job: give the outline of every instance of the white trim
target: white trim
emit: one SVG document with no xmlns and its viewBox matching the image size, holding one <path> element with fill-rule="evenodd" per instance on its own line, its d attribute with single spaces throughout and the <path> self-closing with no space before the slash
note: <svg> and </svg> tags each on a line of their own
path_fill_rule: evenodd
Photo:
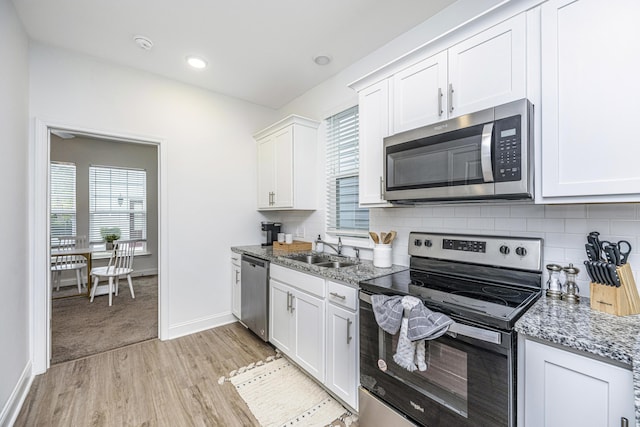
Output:
<svg viewBox="0 0 640 427">
<path fill-rule="evenodd" d="M 140 270 L 136 269 L 131 275 L 133 277 L 138 277 L 156 275 L 158 274 L 158 269 L 148 269 Z M 60 287 L 72 286 L 77 287 L 77 282 L 75 277 L 71 277 L 60 280 Z M 92 260 L 95 260 L 97 258 L 92 257 Z"/>
<path fill-rule="evenodd" d="M 34 378 L 35 378 L 32 372 L 32 366 L 29 361 L 23 370 L 23 371 L 6 404 L 0 413 L 0 426 L 10 426 L 14 424 L 28 393 Z"/>
<path fill-rule="evenodd" d="M 168 338 L 166 339 L 173 339 L 192 334 L 213 328 L 233 323 L 239 321 L 230 311 L 225 313 L 212 316 L 208 316 L 186 322 L 171 325 Z"/>
<path fill-rule="evenodd" d="M 31 298 L 30 315 L 32 319 L 31 330 L 31 358 L 34 375 L 46 372 L 49 367 L 51 342 L 50 337 L 51 292 L 49 268 L 49 210 L 48 193 L 50 146 L 50 130 L 54 129 L 74 133 L 82 133 L 110 140 L 155 145 L 158 151 L 158 214 L 159 220 L 158 231 L 159 237 L 158 294 L 159 304 L 158 311 L 159 339 L 168 339 L 169 313 L 168 299 L 162 296 L 168 294 L 168 286 L 166 278 L 168 273 L 167 211 L 168 207 L 166 194 L 167 188 L 167 156 L 163 138 L 136 135 L 118 132 L 84 128 L 80 126 L 50 122 L 39 118 L 35 118 L 30 154 L 31 174 L 29 219 L 32 225 L 30 235 L 30 269 L 29 286 Z"/>
</svg>

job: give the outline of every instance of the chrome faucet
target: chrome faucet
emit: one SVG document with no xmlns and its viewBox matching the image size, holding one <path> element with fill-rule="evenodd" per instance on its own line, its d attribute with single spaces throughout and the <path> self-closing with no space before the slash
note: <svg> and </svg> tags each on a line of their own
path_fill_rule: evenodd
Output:
<svg viewBox="0 0 640 427">
<path fill-rule="evenodd" d="M 360 261 L 360 254 L 359 256 L 360 249 L 356 247 L 352 248 L 354 249 L 356 261 L 359 263 Z"/>
<path fill-rule="evenodd" d="M 341 255 L 343 245 L 341 241 L 341 239 L 339 236 L 337 247 L 336 246 L 332 244 L 322 240 L 319 237 L 316 241 L 316 243 L 322 243 L 330 247 L 339 255 Z"/>
</svg>

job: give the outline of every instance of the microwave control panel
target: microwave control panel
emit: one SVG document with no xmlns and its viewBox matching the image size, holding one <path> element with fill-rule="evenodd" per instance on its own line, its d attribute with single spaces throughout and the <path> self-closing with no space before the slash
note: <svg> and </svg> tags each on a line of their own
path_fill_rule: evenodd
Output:
<svg viewBox="0 0 640 427">
<path fill-rule="evenodd" d="M 522 148 L 521 127 L 521 116 L 517 115 L 496 121 L 494 127 L 494 177 L 495 182 L 521 181 Z"/>
</svg>

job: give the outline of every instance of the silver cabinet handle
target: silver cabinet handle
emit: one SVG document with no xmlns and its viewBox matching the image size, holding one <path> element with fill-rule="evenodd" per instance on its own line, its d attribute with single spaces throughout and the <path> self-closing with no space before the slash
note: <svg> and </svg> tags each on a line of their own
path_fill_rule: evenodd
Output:
<svg viewBox="0 0 640 427">
<path fill-rule="evenodd" d="M 452 83 L 449 83 L 449 95 L 448 99 L 449 105 L 449 111 L 450 113 L 454 111 L 453 98 L 454 89 L 453 88 Z"/>
<path fill-rule="evenodd" d="M 442 107 L 443 101 L 443 95 L 442 88 L 438 88 L 438 115 L 441 116 L 442 116 L 444 111 L 443 111 Z"/>
<path fill-rule="evenodd" d="M 272 205 L 275 205 L 276 201 L 275 203 L 275 192 L 272 192 Z"/>
<path fill-rule="evenodd" d="M 481 145 L 481 162 L 483 177 L 484 182 L 492 182 L 494 181 L 492 165 L 492 155 L 491 151 L 493 130 L 493 123 L 489 123 L 484 125 L 482 134 Z"/>
<path fill-rule="evenodd" d="M 291 296 L 290 292 L 287 292 L 287 311 L 291 311 Z"/>
<path fill-rule="evenodd" d="M 330 292 L 330 295 L 340 299 L 345 300 L 346 298 L 346 296 L 341 295 L 335 292 Z"/>
<path fill-rule="evenodd" d="M 624 417 L 621 418 L 621 422 L 620 426 L 623 427 L 628 427 L 629 425 L 628 419 Z"/>
<path fill-rule="evenodd" d="M 349 344 L 353 337 L 350 335 L 350 331 L 352 323 L 351 319 L 347 318 L 347 344 Z"/>
<path fill-rule="evenodd" d="M 295 295 L 291 294 L 291 312 L 292 314 L 295 309 L 295 308 L 293 304 L 294 303 Z"/>
<path fill-rule="evenodd" d="M 239 270 L 235 270 L 235 281 L 237 285 L 239 281 L 239 272 L 240 274 Z"/>
<path fill-rule="evenodd" d="M 384 200 L 384 180 L 382 176 L 380 176 L 380 199 L 383 200 Z"/>
</svg>

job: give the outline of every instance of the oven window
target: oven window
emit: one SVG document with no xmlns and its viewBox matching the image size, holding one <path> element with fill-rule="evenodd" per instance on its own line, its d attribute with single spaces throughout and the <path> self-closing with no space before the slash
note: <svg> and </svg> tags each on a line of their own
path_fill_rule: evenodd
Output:
<svg viewBox="0 0 640 427">
<path fill-rule="evenodd" d="M 431 341 L 426 341 L 426 356 L 427 370 L 410 372 L 396 364 L 393 359 L 397 345 L 399 334 L 391 336 L 380 329 L 380 342 L 383 343 L 380 358 L 387 363 L 387 374 L 413 386 L 414 388 L 464 417 L 468 417 L 468 388 L 467 353 L 441 342 L 443 340 Z"/>
</svg>

